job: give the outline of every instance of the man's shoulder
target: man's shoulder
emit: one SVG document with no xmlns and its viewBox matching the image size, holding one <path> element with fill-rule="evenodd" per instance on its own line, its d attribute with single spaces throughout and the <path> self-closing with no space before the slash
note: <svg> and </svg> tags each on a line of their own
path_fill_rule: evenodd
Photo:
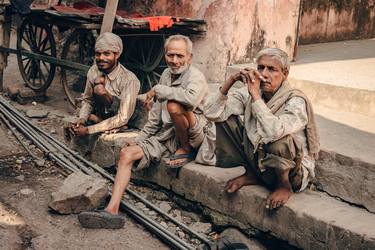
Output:
<svg viewBox="0 0 375 250">
<path fill-rule="evenodd" d="M 206 77 L 205 76 L 198 68 L 193 65 L 190 65 L 189 69 L 188 70 L 188 74 L 189 72 L 188 76 L 190 77 L 204 79 L 202 80 L 206 81 Z"/>
<path fill-rule="evenodd" d="M 124 66 L 121 63 L 119 64 L 120 68 L 120 72 L 119 77 L 120 75 L 121 79 L 125 80 L 139 83 L 139 79 L 137 77 L 133 72 L 129 70 Z"/>
</svg>

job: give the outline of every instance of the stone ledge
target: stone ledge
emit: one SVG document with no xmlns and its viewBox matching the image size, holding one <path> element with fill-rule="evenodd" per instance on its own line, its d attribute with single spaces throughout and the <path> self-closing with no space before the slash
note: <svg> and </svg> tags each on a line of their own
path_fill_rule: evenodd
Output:
<svg viewBox="0 0 375 250">
<path fill-rule="evenodd" d="M 315 183 L 321 191 L 324 191 L 331 195 L 351 203 L 366 207 L 371 212 L 375 212 L 375 165 L 368 163 L 330 151 L 322 150 L 320 153 L 320 158 L 316 164 L 316 178 Z M 137 132 L 132 132 L 128 133 L 122 133 L 106 135 L 101 136 L 95 146 L 91 159 L 104 168 L 112 166 L 118 161 L 119 151 L 123 146 L 126 139 L 137 135 Z"/>
<path fill-rule="evenodd" d="M 222 223 L 231 224 L 246 230 L 257 229 L 264 232 L 269 232 L 276 237 L 287 241 L 292 245 L 306 249 L 370 249 L 375 248 L 375 215 L 365 210 L 337 200 L 323 193 L 310 191 L 295 194 L 285 206 L 274 212 L 268 212 L 265 208 L 265 200 L 269 193 L 266 189 L 259 186 L 248 186 L 241 189 L 237 194 L 229 195 L 223 191 L 223 186 L 227 180 L 242 173 L 244 168 L 226 169 L 204 166 L 189 162 L 180 172 L 177 179 L 175 173 L 163 166 L 155 167 L 136 174 L 136 178 L 152 182 L 171 190 L 189 200 L 195 201 L 210 209 L 226 216 Z"/>
</svg>

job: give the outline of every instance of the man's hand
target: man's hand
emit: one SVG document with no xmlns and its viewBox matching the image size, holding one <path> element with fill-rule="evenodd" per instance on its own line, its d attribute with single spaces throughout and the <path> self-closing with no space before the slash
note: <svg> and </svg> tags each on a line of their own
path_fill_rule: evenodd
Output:
<svg viewBox="0 0 375 250">
<path fill-rule="evenodd" d="M 100 84 L 105 85 L 105 77 L 103 75 L 99 75 L 101 76 L 96 77 L 94 81 L 94 84 L 95 86 Z"/>
<path fill-rule="evenodd" d="M 249 94 L 252 96 L 252 100 L 255 101 L 261 98 L 260 87 L 261 80 L 262 81 L 266 81 L 266 80 L 261 74 L 259 71 L 252 69 L 245 72 L 244 71 L 244 76 L 245 76 Z"/>
<path fill-rule="evenodd" d="M 148 111 L 151 110 L 154 100 L 154 99 L 156 95 L 156 93 L 153 87 L 151 90 L 146 93 L 146 100 L 145 100 L 143 105 L 145 106 Z"/>
<path fill-rule="evenodd" d="M 245 75 L 247 71 L 251 70 L 247 68 L 245 68 L 245 69 L 230 76 L 227 80 L 221 87 L 221 93 L 225 95 L 226 95 L 235 82 L 240 81 L 244 82 L 242 83 L 247 83 L 247 80 Z"/>
<path fill-rule="evenodd" d="M 72 134 L 75 136 L 84 136 L 88 134 L 88 129 L 87 127 L 82 125 L 80 125 L 72 127 Z"/>
</svg>

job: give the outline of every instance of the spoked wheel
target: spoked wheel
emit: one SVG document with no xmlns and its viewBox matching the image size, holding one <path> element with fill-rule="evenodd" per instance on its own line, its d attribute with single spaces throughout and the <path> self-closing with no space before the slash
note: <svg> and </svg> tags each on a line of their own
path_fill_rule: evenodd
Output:
<svg viewBox="0 0 375 250">
<path fill-rule="evenodd" d="M 69 35 L 63 47 L 61 58 L 70 61 L 82 64 L 89 66 L 93 65 L 94 59 L 94 53 L 95 39 L 94 32 L 90 30 L 83 30 L 77 29 Z M 69 102 L 70 102 L 75 108 L 81 96 L 84 91 L 86 82 L 86 72 L 81 71 L 72 69 L 66 69 L 62 68 L 61 73 L 61 81 L 65 92 Z"/>
<path fill-rule="evenodd" d="M 137 76 L 141 83 L 142 94 L 154 86 L 156 84 L 157 84 L 163 71 L 166 67 L 164 60 L 164 36 L 151 36 L 145 35 L 143 36 L 128 36 L 124 37 L 123 41 L 124 47 L 124 52 L 122 56 L 121 61 L 125 67 L 134 72 Z"/>
<path fill-rule="evenodd" d="M 56 46 L 53 34 L 49 25 L 38 21 L 35 17 L 29 16 L 24 19 L 18 30 L 17 39 L 17 50 L 20 52 L 25 51 L 47 56 L 56 57 Z M 31 55 L 22 55 L 21 53 L 17 53 L 17 57 L 20 73 L 27 86 L 36 91 L 42 91 L 48 88 L 53 80 L 55 74 L 56 66 L 48 62 L 38 59 L 33 58 Z"/>
</svg>

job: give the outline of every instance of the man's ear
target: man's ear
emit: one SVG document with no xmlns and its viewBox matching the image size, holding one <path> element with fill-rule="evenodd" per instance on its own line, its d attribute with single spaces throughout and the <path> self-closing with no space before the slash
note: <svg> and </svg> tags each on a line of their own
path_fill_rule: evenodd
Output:
<svg viewBox="0 0 375 250">
<path fill-rule="evenodd" d="M 114 52 L 114 54 L 116 61 L 118 61 L 120 57 L 120 54 L 116 52 Z"/>
<path fill-rule="evenodd" d="M 191 52 L 190 57 L 188 61 L 189 64 L 193 63 L 192 62 L 193 54 Z"/>
<path fill-rule="evenodd" d="M 288 69 L 284 69 L 283 71 L 284 79 L 285 81 L 287 79 L 289 74 L 289 70 Z"/>
</svg>

